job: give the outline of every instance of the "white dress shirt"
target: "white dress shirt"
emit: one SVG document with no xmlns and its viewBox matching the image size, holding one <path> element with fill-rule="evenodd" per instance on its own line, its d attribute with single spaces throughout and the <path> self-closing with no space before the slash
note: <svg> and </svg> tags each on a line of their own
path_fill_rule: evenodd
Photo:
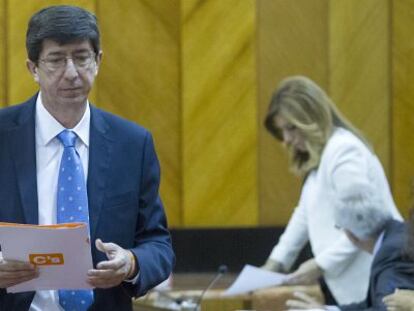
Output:
<svg viewBox="0 0 414 311">
<path fill-rule="evenodd" d="M 36 156 L 37 178 L 38 212 L 39 224 L 42 225 L 56 224 L 56 208 L 58 175 L 61 158 L 64 148 L 56 136 L 65 129 L 44 107 L 39 93 L 36 104 L 35 121 Z M 78 136 L 75 147 L 81 159 L 84 171 L 86 181 L 88 170 L 89 148 L 90 120 L 90 109 L 88 102 L 84 115 L 77 125 L 72 129 Z M 63 311 L 59 304 L 58 292 L 51 290 L 37 291 L 30 307 L 29 311 Z"/>
</svg>

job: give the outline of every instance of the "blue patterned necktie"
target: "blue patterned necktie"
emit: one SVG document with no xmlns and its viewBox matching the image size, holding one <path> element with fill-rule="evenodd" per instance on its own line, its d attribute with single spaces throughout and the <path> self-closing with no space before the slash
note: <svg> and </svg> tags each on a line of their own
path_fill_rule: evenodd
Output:
<svg viewBox="0 0 414 311">
<path fill-rule="evenodd" d="M 81 159 L 75 148 L 75 144 L 77 137 L 73 131 L 68 130 L 64 130 L 56 136 L 64 146 L 60 167 L 58 180 L 57 201 L 57 223 L 82 222 L 89 223 L 88 200 L 86 186 Z M 85 311 L 93 302 L 93 290 L 59 290 L 59 303 L 65 311 Z"/>
</svg>

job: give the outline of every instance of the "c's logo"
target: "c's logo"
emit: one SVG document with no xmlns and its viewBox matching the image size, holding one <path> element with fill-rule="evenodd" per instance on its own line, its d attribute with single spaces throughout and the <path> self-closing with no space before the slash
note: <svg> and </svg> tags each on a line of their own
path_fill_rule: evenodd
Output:
<svg viewBox="0 0 414 311">
<path fill-rule="evenodd" d="M 29 262 L 32 264 L 40 266 L 43 265 L 63 265 L 64 263 L 64 258 L 62 253 L 51 253 L 47 254 L 29 254 Z"/>
</svg>

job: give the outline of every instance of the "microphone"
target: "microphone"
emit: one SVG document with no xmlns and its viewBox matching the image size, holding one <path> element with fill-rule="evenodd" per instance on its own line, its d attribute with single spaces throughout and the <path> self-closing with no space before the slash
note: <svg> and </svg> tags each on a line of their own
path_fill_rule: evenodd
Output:
<svg viewBox="0 0 414 311">
<path fill-rule="evenodd" d="M 211 280 L 207 287 L 203 290 L 196 303 L 195 310 L 199 311 L 201 303 L 207 291 L 212 288 L 219 279 L 228 271 L 228 267 L 225 265 L 220 265 L 217 272 L 216 276 Z"/>
</svg>

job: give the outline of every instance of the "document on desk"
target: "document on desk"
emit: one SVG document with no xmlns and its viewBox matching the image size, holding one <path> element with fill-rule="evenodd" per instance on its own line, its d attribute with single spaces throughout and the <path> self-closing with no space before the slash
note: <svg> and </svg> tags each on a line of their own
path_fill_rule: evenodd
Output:
<svg viewBox="0 0 414 311">
<path fill-rule="evenodd" d="M 249 265 L 245 265 L 243 269 L 237 278 L 227 290 L 223 292 L 222 296 L 230 296 L 242 294 L 250 292 L 259 289 L 274 286 L 281 285 L 289 279 L 289 275 L 273 272 L 253 266 Z"/>
<path fill-rule="evenodd" d="M 7 223 L 0 222 L 0 243 L 2 254 L 4 260 L 18 260 L 32 263 L 38 267 L 39 271 L 39 277 L 29 281 L 7 288 L 7 292 L 14 293 L 28 291 L 62 289 L 81 289 L 92 288 L 87 282 L 87 271 L 93 267 L 89 237 L 88 228 L 85 223 L 76 223 L 52 225 L 34 225 Z"/>
</svg>

